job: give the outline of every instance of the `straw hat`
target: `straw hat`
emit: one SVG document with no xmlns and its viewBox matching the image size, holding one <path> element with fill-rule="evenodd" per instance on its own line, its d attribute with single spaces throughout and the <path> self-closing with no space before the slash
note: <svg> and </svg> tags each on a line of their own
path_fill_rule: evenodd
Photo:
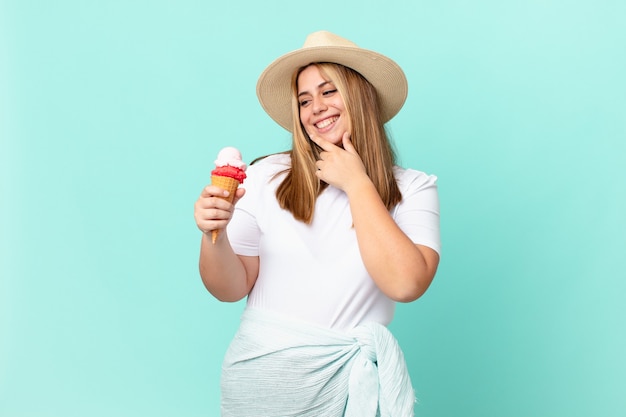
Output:
<svg viewBox="0 0 626 417">
<path fill-rule="evenodd" d="M 362 75 L 376 88 L 381 104 L 381 109 L 384 123 L 388 121 L 396 115 L 406 100 L 408 89 L 407 81 L 403 71 L 393 60 L 376 52 L 361 48 L 352 42 L 327 31 L 319 31 L 311 34 L 307 37 L 302 48 L 283 55 L 271 63 L 260 76 L 257 83 L 257 96 L 263 108 L 271 118 L 288 131 L 292 131 L 291 94 L 291 78 L 295 71 L 300 67 L 316 62 L 328 62 L 341 64 L 358 72 Z"/>
</svg>

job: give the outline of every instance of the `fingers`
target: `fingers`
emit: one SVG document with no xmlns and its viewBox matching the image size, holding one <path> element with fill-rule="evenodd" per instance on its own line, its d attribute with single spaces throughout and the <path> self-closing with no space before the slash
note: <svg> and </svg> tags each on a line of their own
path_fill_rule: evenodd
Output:
<svg viewBox="0 0 626 417">
<path fill-rule="evenodd" d="M 230 194 L 227 191 L 219 187 L 211 185 L 208 185 L 203 189 L 200 197 L 226 197 Z"/>
<path fill-rule="evenodd" d="M 226 227 L 232 216 L 232 212 L 211 207 L 205 207 L 198 203 L 195 208 L 194 215 L 197 227 L 203 232 L 206 233 L 216 230 L 223 229 Z"/>
<path fill-rule="evenodd" d="M 341 146 L 338 146 L 327 140 L 321 137 L 317 136 L 310 136 L 312 141 L 322 148 L 322 150 L 326 152 L 330 152 L 340 150 L 343 146 L 343 149 L 353 154 L 357 154 L 356 150 L 352 144 L 350 137 L 351 137 L 350 132 L 344 132 L 341 139 L 342 141 Z"/>
<path fill-rule="evenodd" d="M 245 195 L 245 189 L 243 188 L 239 188 L 236 190 L 235 197 L 232 204 L 235 205 L 236 205 L 239 200 Z"/>
<path fill-rule="evenodd" d="M 241 197 L 245 194 L 245 190 L 241 188 L 237 190 L 232 203 L 225 198 L 230 194 L 219 187 L 209 185 L 204 188 L 201 193 L 194 206 L 194 216 L 198 228 L 205 233 L 219 229 L 224 229 L 232 217 L 234 206 Z"/>
<path fill-rule="evenodd" d="M 358 153 L 350 140 L 351 136 L 349 132 L 344 132 L 341 139 L 341 146 L 338 146 L 320 137 L 312 137 L 312 140 L 320 146 L 322 150 L 319 154 L 319 158 L 317 162 L 317 168 L 321 169 L 320 163 L 328 160 L 329 161 L 345 160 L 345 155 L 344 151 L 348 154 L 358 157 Z"/>
<path fill-rule="evenodd" d="M 325 151 L 329 151 L 335 148 L 337 146 L 321 137 L 317 136 L 310 136 L 311 140 L 319 146 Z"/>
<path fill-rule="evenodd" d="M 350 137 L 350 133 L 346 132 L 343 134 L 342 139 L 343 148 L 347 151 L 354 154 L 358 154 L 352 143 Z"/>
</svg>

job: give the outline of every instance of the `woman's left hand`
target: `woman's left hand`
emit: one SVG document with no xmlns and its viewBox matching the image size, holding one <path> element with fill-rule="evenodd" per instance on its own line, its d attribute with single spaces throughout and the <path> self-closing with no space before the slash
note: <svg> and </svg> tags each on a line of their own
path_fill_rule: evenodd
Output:
<svg viewBox="0 0 626 417">
<path fill-rule="evenodd" d="M 342 142 L 343 148 L 332 143 L 320 137 L 313 136 L 311 139 L 324 150 L 320 154 L 320 158 L 316 163 L 317 170 L 316 175 L 323 181 L 335 187 L 347 192 L 351 184 L 364 179 L 369 179 L 362 161 L 351 142 L 350 135 L 347 131 L 342 137 Z"/>
</svg>

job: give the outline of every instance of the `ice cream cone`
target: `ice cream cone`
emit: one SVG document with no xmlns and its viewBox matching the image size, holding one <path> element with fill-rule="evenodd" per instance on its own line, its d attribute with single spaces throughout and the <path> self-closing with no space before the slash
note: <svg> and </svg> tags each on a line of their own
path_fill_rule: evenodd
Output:
<svg viewBox="0 0 626 417">
<path fill-rule="evenodd" d="M 222 198 L 232 203 L 234 199 L 236 191 L 240 183 L 238 180 L 230 177 L 213 175 L 211 177 L 211 184 L 219 187 L 229 192 L 228 197 L 224 197 Z M 212 230 L 212 243 L 214 244 L 219 234 L 220 230 Z"/>
</svg>

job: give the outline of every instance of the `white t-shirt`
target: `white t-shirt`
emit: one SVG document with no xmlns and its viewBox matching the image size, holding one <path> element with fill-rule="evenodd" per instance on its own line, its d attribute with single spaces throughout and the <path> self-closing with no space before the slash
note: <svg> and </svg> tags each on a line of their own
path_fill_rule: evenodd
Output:
<svg viewBox="0 0 626 417">
<path fill-rule="evenodd" d="M 249 306 L 271 311 L 323 326 L 340 330 L 349 330 L 363 323 L 371 321 L 387 325 L 392 321 L 396 304 L 380 291 L 367 272 L 361 259 L 348 201 L 344 192 L 331 186 L 327 187 L 317 199 L 312 223 L 308 225 L 293 218 L 292 214 L 279 206 L 274 192 L 286 174 L 275 175 L 290 167 L 290 157 L 284 153 L 267 157 L 248 168 L 245 183 L 246 193 L 236 206 L 232 221 L 228 224 L 228 235 L 232 246 L 238 255 L 259 256 L 259 276 L 247 300 Z M 435 176 L 413 170 L 396 167 L 395 174 L 403 199 L 391 212 L 396 223 L 415 243 L 430 247 L 440 253 L 439 202 Z"/>
</svg>

